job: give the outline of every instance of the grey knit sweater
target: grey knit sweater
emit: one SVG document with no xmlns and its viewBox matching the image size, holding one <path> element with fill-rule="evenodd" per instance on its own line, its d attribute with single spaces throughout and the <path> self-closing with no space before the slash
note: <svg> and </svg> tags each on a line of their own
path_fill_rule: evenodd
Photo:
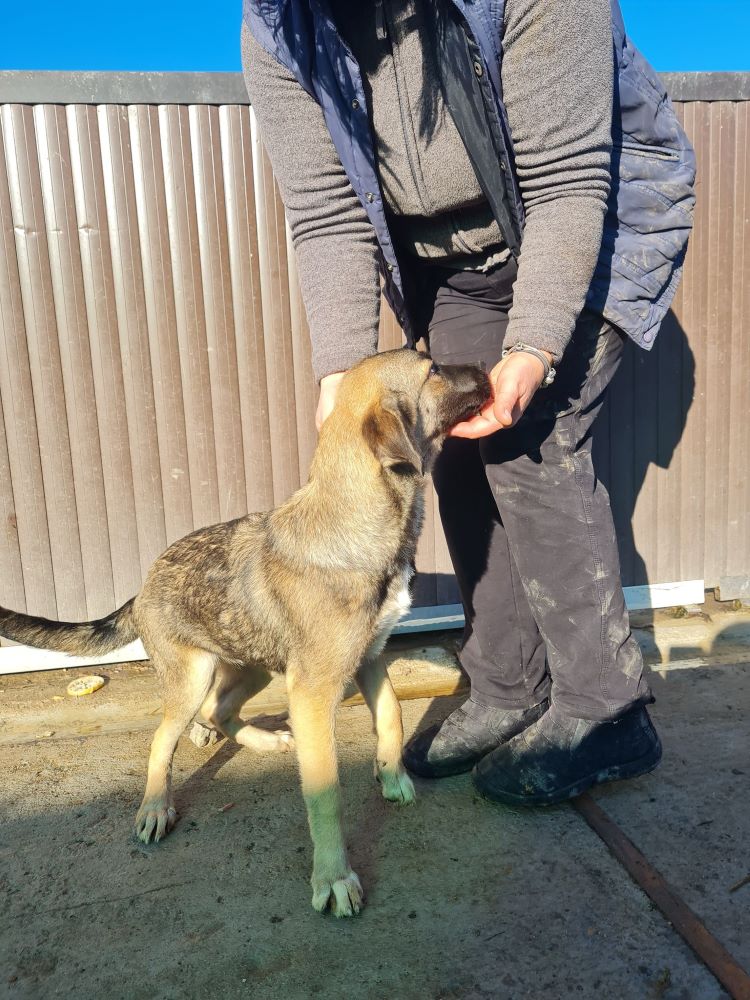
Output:
<svg viewBox="0 0 750 1000">
<path fill-rule="evenodd" d="M 522 341 L 562 356 L 583 305 L 600 247 L 605 204 L 609 189 L 613 66 L 609 0 L 506 0 L 502 81 L 520 185 L 527 215 L 505 346 Z M 312 338 L 313 364 L 317 378 L 345 369 L 376 350 L 380 296 L 375 233 L 341 166 L 318 104 L 243 28 L 242 49 L 247 88 L 284 200 L 298 260 L 298 269 Z M 401 231 L 412 234 L 412 252 L 451 263 L 467 253 L 462 240 L 440 240 L 446 217 L 464 224 L 477 240 L 470 248 L 495 252 L 500 235 L 488 219 L 484 233 L 473 228 L 472 215 L 481 231 L 487 213 L 472 176 L 467 176 L 464 147 L 451 139 L 451 123 L 440 106 L 439 81 L 434 82 L 435 102 L 445 128 L 440 162 L 431 158 L 430 140 L 420 141 L 420 129 L 411 131 L 411 143 L 385 159 L 382 149 L 393 148 L 395 135 L 406 141 L 403 75 L 400 100 L 385 100 L 389 79 L 400 82 L 390 71 L 377 80 L 377 65 L 369 68 L 358 53 L 369 90 L 368 100 L 384 193 Z M 422 37 L 418 19 L 391 20 L 394 61 L 408 53 L 407 65 L 414 66 L 414 54 L 424 44 L 423 79 L 430 83 L 428 40 Z M 393 16 L 402 7 L 424 0 L 389 0 Z M 465 182 L 445 189 L 446 177 L 463 177 Z M 415 189 L 414 150 L 421 166 Z M 413 204 L 419 204 L 419 215 L 410 215 Z M 447 172 L 445 156 L 454 157 Z"/>
</svg>

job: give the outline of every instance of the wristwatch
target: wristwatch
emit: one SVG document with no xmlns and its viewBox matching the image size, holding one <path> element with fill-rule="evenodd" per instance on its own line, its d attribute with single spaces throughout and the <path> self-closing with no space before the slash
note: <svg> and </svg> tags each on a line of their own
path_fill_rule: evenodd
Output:
<svg viewBox="0 0 750 1000">
<path fill-rule="evenodd" d="M 522 352 L 531 354 L 540 360 L 544 367 L 544 376 L 541 384 L 546 387 L 552 384 L 556 376 L 556 370 L 550 363 L 545 354 L 541 351 L 529 345 L 519 342 L 509 348 L 502 351 L 501 359 L 503 359 L 511 353 Z"/>
</svg>

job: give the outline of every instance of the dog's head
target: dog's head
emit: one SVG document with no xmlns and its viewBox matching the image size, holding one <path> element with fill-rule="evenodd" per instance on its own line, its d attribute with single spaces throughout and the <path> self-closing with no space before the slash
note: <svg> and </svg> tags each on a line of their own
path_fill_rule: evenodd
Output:
<svg viewBox="0 0 750 1000">
<path fill-rule="evenodd" d="M 406 348 L 379 354 L 363 361 L 348 373 L 339 391 L 343 403 L 357 414 L 365 441 L 382 466 L 398 473 L 415 473 L 421 475 L 430 467 L 451 427 L 478 413 L 491 397 L 491 384 L 486 374 L 478 367 L 469 365 L 445 366 L 434 363 L 427 355 Z"/>
</svg>

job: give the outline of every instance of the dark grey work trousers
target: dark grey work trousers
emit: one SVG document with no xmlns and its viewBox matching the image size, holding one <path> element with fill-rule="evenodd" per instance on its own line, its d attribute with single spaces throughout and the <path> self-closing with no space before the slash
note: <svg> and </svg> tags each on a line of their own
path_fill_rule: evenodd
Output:
<svg viewBox="0 0 750 1000">
<path fill-rule="evenodd" d="M 540 388 L 517 425 L 478 441 L 448 439 L 433 471 L 441 517 L 467 617 L 460 662 L 470 678 L 474 699 L 504 708 L 530 707 L 549 697 L 569 715 L 592 720 L 614 719 L 635 705 L 654 700 L 643 677 L 643 656 L 631 632 L 621 584 L 618 550 L 608 494 L 594 472 L 591 453 L 591 428 L 621 357 L 624 335 L 600 318 L 583 311 L 552 387 Z M 487 275 L 433 268 L 422 287 L 431 316 L 429 327 L 430 352 L 437 363 L 479 363 L 489 371 L 500 359 L 516 271 L 513 260 Z"/>
</svg>

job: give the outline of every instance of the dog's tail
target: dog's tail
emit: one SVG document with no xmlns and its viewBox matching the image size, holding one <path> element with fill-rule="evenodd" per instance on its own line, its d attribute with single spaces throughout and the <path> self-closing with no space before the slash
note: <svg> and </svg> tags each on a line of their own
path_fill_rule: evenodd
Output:
<svg viewBox="0 0 750 1000">
<path fill-rule="evenodd" d="M 134 598 L 106 617 L 95 621 L 80 623 L 58 622 L 11 611 L 0 607 L 0 635 L 13 641 L 40 648 L 83 656 L 92 656 L 111 652 L 137 639 L 138 635 L 133 617 Z"/>
</svg>

